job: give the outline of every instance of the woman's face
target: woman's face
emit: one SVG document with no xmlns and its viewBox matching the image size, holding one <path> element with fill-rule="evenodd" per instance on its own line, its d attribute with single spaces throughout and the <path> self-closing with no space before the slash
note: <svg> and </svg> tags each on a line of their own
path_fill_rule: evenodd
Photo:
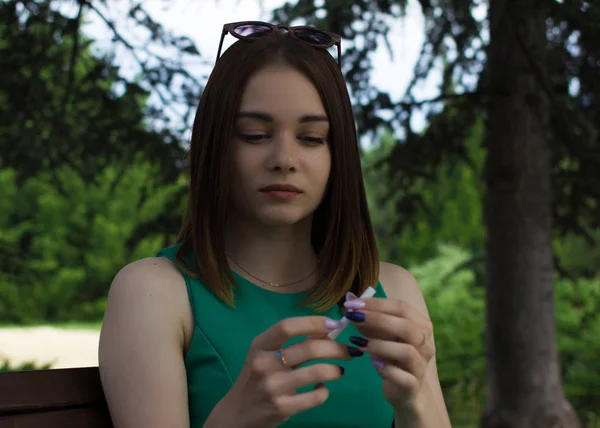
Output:
<svg viewBox="0 0 600 428">
<path fill-rule="evenodd" d="M 241 216 L 244 220 L 270 226 L 292 225 L 310 217 L 323 198 L 330 174 L 331 159 L 328 141 L 329 122 L 317 91 L 309 79 L 292 68 L 279 65 L 261 69 L 250 78 L 243 94 L 234 132 L 233 145 L 232 207 L 234 216 Z"/>
</svg>

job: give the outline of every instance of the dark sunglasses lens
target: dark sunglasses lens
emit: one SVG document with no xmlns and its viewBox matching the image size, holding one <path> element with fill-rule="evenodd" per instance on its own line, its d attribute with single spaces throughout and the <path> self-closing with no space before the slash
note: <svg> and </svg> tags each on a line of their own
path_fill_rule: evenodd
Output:
<svg viewBox="0 0 600 428">
<path fill-rule="evenodd" d="M 302 29 L 297 29 L 293 32 L 297 37 L 306 42 L 317 45 L 332 45 L 333 41 L 332 37 L 326 33 L 316 29 L 309 29 L 306 28 Z"/>
<path fill-rule="evenodd" d="M 263 36 L 269 34 L 272 30 L 272 28 L 266 25 L 256 24 L 243 24 L 234 28 L 233 32 L 238 35 L 242 37 L 258 37 Z"/>
</svg>

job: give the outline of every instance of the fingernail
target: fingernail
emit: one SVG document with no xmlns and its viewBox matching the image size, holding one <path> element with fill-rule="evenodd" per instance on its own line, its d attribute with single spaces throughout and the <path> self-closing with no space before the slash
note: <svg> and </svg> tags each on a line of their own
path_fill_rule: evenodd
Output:
<svg viewBox="0 0 600 428">
<path fill-rule="evenodd" d="M 354 358 L 357 357 L 364 355 L 364 352 L 359 349 L 355 347 L 349 346 L 347 346 L 349 355 Z"/>
<path fill-rule="evenodd" d="M 358 298 L 358 296 L 351 292 L 347 292 L 346 295 L 346 301 L 348 301 L 353 300 Z"/>
<path fill-rule="evenodd" d="M 345 317 L 350 320 L 356 322 L 364 322 L 365 320 L 365 316 L 363 313 L 359 312 L 349 312 L 345 314 Z"/>
<path fill-rule="evenodd" d="M 363 300 L 355 299 L 357 300 L 347 301 L 343 304 L 346 308 L 351 309 L 361 309 L 365 307 L 367 305 L 366 304 Z"/>
<path fill-rule="evenodd" d="M 320 382 L 316 384 L 313 389 L 315 390 L 321 388 L 325 387 L 324 383 Z"/>
<path fill-rule="evenodd" d="M 326 328 L 332 330 L 339 328 L 340 328 L 344 325 L 341 322 L 341 321 L 329 319 L 327 319 L 325 323 Z"/>
<path fill-rule="evenodd" d="M 345 368 L 341 366 L 338 366 L 341 372 L 341 376 L 343 376 L 345 372 Z"/>
<path fill-rule="evenodd" d="M 349 339 L 350 342 L 360 347 L 366 347 L 368 344 L 368 340 L 362 337 L 356 336 L 351 336 Z"/>
<path fill-rule="evenodd" d="M 381 361 L 377 359 L 373 358 L 371 358 L 371 362 L 376 368 L 383 369 L 385 366 L 385 364 Z"/>
</svg>

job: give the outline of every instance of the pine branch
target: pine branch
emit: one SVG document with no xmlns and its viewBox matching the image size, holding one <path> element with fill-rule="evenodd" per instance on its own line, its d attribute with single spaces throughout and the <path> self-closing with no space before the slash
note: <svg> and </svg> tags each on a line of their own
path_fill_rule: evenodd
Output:
<svg viewBox="0 0 600 428">
<path fill-rule="evenodd" d="M 467 98 L 478 99 L 484 94 L 480 91 L 471 91 L 473 92 L 453 93 L 442 93 L 434 98 L 416 101 L 406 102 L 400 102 L 396 104 L 396 109 L 412 109 L 416 107 L 420 107 L 427 104 L 432 104 L 442 102 L 448 100 Z"/>
<path fill-rule="evenodd" d="M 132 56 L 140 68 L 144 75 L 148 76 L 151 73 L 147 66 L 147 62 L 142 60 L 136 52 L 136 48 L 120 34 L 114 23 L 103 14 L 98 8 L 91 4 L 89 4 L 90 9 L 94 11 L 109 28 L 112 32 L 115 38 L 121 42 L 130 52 Z M 158 87 L 155 87 L 156 92 L 166 109 L 170 109 L 176 116 L 179 112 L 175 111 L 162 92 Z"/>
</svg>

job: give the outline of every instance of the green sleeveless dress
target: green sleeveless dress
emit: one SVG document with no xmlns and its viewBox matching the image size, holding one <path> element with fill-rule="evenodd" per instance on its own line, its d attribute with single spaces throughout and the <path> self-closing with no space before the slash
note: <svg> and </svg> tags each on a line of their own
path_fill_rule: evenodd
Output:
<svg viewBox="0 0 600 428">
<path fill-rule="evenodd" d="M 253 338 L 284 318 L 300 316 L 315 315 L 310 308 L 300 307 L 297 303 L 304 297 L 304 293 L 285 294 L 269 291 L 254 284 L 234 272 L 234 277 L 239 287 L 236 293 L 236 308 L 231 308 L 213 295 L 203 283 L 181 271 L 185 281 L 195 321 L 193 334 L 185 360 L 188 388 L 188 397 L 191 428 L 201 428 L 214 407 L 230 389 L 241 371 Z M 342 366 L 347 370 L 340 380 L 325 383 L 330 392 L 329 398 L 323 405 L 295 415 L 280 426 L 286 428 L 333 428 L 340 427 L 390 428 L 394 417 L 392 408 L 382 394 L 382 380 L 369 360 L 369 354 L 346 361 L 328 361 Z M 351 322 L 336 340 L 349 345 L 348 337 L 352 335 L 360 335 Z M 156 257 L 166 257 L 174 261 L 178 245 L 160 250 Z M 324 315 L 338 320 L 343 314 L 336 305 Z M 386 297 L 382 287 L 378 283 L 375 297 Z M 308 391 L 314 386 L 309 386 L 298 391 Z M 302 340 L 298 338 L 286 345 Z"/>
</svg>

